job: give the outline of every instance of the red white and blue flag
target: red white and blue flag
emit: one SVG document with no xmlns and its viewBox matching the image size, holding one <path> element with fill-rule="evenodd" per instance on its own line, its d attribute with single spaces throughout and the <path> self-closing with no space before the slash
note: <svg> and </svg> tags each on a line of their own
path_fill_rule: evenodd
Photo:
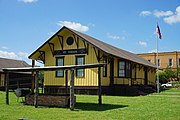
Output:
<svg viewBox="0 0 180 120">
<path fill-rule="evenodd" d="M 162 39 L 162 35 L 160 31 L 159 25 L 157 23 L 156 32 L 156 33 L 159 37 L 159 39 Z"/>
</svg>

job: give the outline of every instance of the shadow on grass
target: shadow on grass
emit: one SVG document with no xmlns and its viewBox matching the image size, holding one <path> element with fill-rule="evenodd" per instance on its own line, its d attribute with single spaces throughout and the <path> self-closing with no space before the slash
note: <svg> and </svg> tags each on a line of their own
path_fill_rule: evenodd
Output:
<svg viewBox="0 0 180 120">
<path fill-rule="evenodd" d="M 80 110 L 87 111 L 105 111 L 113 109 L 117 109 L 121 108 L 128 107 L 128 105 L 120 105 L 106 104 L 99 105 L 95 103 L 83 103 L 77 102 L 75 106 L 75 108 Z"/>
</svg>

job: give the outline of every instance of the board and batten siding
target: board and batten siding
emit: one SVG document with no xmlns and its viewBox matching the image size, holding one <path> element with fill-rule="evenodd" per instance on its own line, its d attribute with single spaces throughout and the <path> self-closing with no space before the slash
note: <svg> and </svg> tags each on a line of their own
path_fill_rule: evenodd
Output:
<svg viewBox="0 0 180 120">
<path fill-rule="evenodd" d="M 98 64 L 97 56 L 98 50 L 95 46 L 88 43 L 76 34 L 73 35 L 73 32 L 72 32 L 67 29 L 64 29 L 56 35 L 52 37 L 49 41 L 40 48 L 38 52 L 35 52 L 33 56 L 32 55 L 32 59 L 37 60 L 40 54 L 40 51 L 44 51 L 45 55 L 44 62 L 44 66 L 56 66 L 56 57 L 63 57 L 64 59 L 64 65 L 66 66 L 71 65 L 75 65 L 76 63 L 76 57 L 79 56 L 84 56 L 85 60 L 84 63 L 87 64 Z M 119 85 L 131 85 L 131 83 L 136 84 L 144 84 L 145 75 L 144 72 L 144 65 L 140 65 L 137 63 L 131 62 L 131 63 L 132 76 L 129 78 L 125 78 L 127 77 L 122 78 L 118 77 L 118 62 L 120 58 L 114 56 L 110 56 L 114 58 L 114 70 L 113 75 L 114 73 L 114 79 L 113 83 Z M 84 76 L 85 77 L 76 77 L 76 70 L 75 73 L 75 86 L 98 86 L 98 68 L 94 68 L 90 69 L 85 69 Z M 56 72 L 54 71 L 47 71 L 49 72 L 44 72 L 44 85 L 47 86 L 65 86 L 66 76 L 64 70 L 64 77 L 56 77 Z M 87 50 L 88 48 L 88 53 L 86 54 L 56 55 L 53 56 L 50 46 L 48 43 L 52 43 L 54 46 L 54 50 L 62 50 L 62 45 L 59 40 L 58 35 L 59 35 L 63 36 L 63 50 L 78 49 L 84 49 L 86 45 Z M 110 63 L 108 63 L 107 66 L 107 77 L 103 77 L 103 68 L 101 68 L 101 82 L 102 86 L 109 86 L 110 84 Z M 152 82 L 155 83 L 155 74 L 154 70 L 148 70 L 148 84 Z M 72 37 L 72 38 L 77 40 L 71 45 L 67 45 L 66 41 L 68 37 Z M 100 50 L 100 57 L 104 56 L 102 55 L 109 56 L 107 54 Z M 70 81 L 70 72 L 68 72 L 68 85 L 69 87 Z M 132 68 L 132 66 L 135 66 L 136 70 L 136 74 L 135 76 L 134 68 Z M 100 63 L 104 63 L 102 59 L 101 58 Z M 123 61 L 127 61 L 129 60 L 125 60 Z M 146 68 L 150 69 L 150 67 Z"/>
<path fill-rule="evenodd" d="M 0 73 L 0 87 L 3 87 L 4 86 L 5 78 L 5 74 L 4 73 Z"/>
<path fill-rule="evenodd" d="M 46 47 L 45 58 L 45 66 L 55 66 L 56 64 L 56 57 L 64 57 L 64 65 L 75 65 L 76 63 L 76 56 L 85 56 L 85 64 L 96 64 L 98 63 L 94 50 L 93 46 L 89 45 L 88 50 L 88 56 L 87 54 L 75 55 L 57 55 L 53 57 L 53 56 L 49 47 Z M 90 69 L 85 69 L 85 76 L 83 77 L 75 77 L 75 86 L 98 86 L 98 69 L 96 68 L 92 68 Z M 64 77 L 56 77 L 56 72 L 54 71 L 49 71 L 44 73 L 44 85 L 60 86 L 65 86 L 65 71 L 64 73 Z M 52 41 L 55 46 L 54 47 L 55 50 L 62 50 L 62 49 L 59 42 L 57 37 L 54 37 Z M 75 42 L 71 45 L 67 45 L 65 41 L 63 43 L 63 48 L 64 50 L 71 49 L 77 49 L 76 43 Z M 65 40 L 69 37 L 73 37 L 73 35 L 69 32 L 67 30 L 67 33 L 63 34 L 64 40 Z M 78 43 L 78 49 L 83 48 L 84 48 L 84 44 L 80 37 Z M 104 78 L 102 75 L 102 85 L 106 85 L 109 83 L 107 79 L 108 79 L 108 77 Z M 70 72 L 68 72 L 68 85 L 70 84 L 69 82 L 70 76 Z M 75 37 L 77 37 L 76 35 Z"/>
</svg>

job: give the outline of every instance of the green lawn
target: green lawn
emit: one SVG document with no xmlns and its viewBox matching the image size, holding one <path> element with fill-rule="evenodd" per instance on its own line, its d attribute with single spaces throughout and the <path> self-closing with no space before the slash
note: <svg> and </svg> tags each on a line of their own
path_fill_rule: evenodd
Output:
<svg viewBox="0 0 180 120">
<path fill-rule="evenodd" d="M 128 97 L 116 96 L 103 96 L 103 103 L 102 107 L 97 105 L 98 98 L 97 96 L 83 95 L 77 95 L 76 99 L 77 101 L 75 108 L 76 108 L 75 111 L 70 111 L 69 109 L 65 108 L 54 108 L 42 107 L 34 108 L 34 106 L 26 106 L 19 102 L 17 102 L 17 98 L 15 97 L 14 93 L 10 93 L 10 105 L 6 105 L 5 102 L 5 94 L 4 92 L 0 92 L 0 120 L 16 120 L 19 118 L 27 118 L 31 120 L 46 120 L 75 119 L 92 119 L 96 120 L 103 119 L 103 120 L 118 119 L 132 120 L 133 119 L 137 120 L 141 119 L 148 120 L 146 119 L 155 120 L 180 120 L 180 90 L 172 89 L 161 92 L 160 94 L 151 94 L 147 96 Z M 21 101 L 21 99 L 18 100 Z"/>
</svg>

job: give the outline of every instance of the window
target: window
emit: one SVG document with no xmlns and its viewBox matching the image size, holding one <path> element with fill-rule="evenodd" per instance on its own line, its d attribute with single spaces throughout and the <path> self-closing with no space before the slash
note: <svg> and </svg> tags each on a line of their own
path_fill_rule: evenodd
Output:
<svg viewBox="0 0 180 120">
<path fill-rule="evenodd" d="M 131 67 L 130 62 L 126 62 L 126 77 L 129 77 L 127 78 L 131 77 Z"/>
<path fill-rule="evenodd" d="M 150 58 L 148 61 L 151 62 Z"/>
<path fill-rule="evenodd" d="M 57 57 L 56 60 L 56 66 L 64 66 L 64 57 Z M 59 70 L 57 71 L 56 72 L 56 77 L 64 77 L 64 70 Z"/>
<path fill-rule="evenodd" d="M 118 72 L 118 77 L 131 77 L 131 66 L 130 62 L 124 61 L 119 61 L 118 64 L 118 69 L 119 67 Z"/>
<path fill-rule="evenodd" d="M 104 65 L 103 70 L 103 77 L 107 77 L 107 57 L 106 59 L 105 57 L 104 62 L 106 65 Z"/>
<path fill-rule="evenodd" d="M 125 61 L 119 61 L 119 77 L 125 77 Z"/>
<path fill-rule="evenodd" d="M 179 63 L 178 61 L 180 67 L 180 57 L 179 59 Z"/>
<path fill-rule="evenodd" d="M 158 66 L 160 66 L 160 59 L 158 59 Z"/>
<path fill-rule="evenodd" d="M 83 65 L 85 62 L 85 57 L 83 56 L 77 56 L 76 59 L 76 65 Z M 79 77 L 84 77 L 85 76 L 85 72 L 84 69 L 77 69 L 76 72 L 76 76 Z"/>
<path fill-rule="evenodd" d="M 169 58 L 169 60 L 168 65 L 171 66 L 172 66 L 172 58 Z"/>
</svg>

